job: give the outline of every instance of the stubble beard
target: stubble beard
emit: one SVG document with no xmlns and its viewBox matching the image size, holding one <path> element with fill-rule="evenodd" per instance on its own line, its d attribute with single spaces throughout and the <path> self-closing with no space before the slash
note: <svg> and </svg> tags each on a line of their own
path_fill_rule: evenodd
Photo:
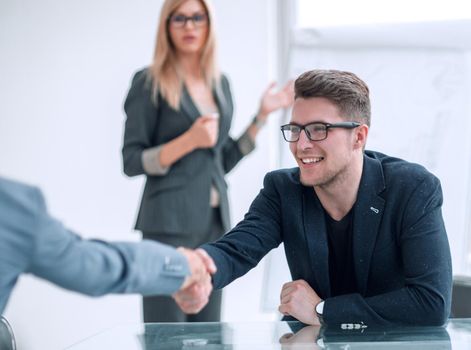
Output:
<svg viewBox="0 0 471 350">
<path fill-rule="evenodd" d="M 319 179 L 315 180 L 304 179 L 302 169 L 300 175 L 300 181 L 304 186 L 313 187 L 317 187 L 322 189 L 330 187 L 335 186 L 336 183 L 341 183 L 346 178 L 347 170 L 348 165 L 344 165 L 343 167 L 337 170 L 328 170 L 326 174 Z"/>
</svg>

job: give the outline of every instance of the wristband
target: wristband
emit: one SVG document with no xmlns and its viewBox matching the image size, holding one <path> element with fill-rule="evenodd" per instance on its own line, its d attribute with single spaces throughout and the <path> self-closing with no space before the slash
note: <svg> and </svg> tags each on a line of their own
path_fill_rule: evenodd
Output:
<svg viewBox="0 0 471 350">
<path fill-rule="evenodd" d="M 251 124 L 256 126 L 259 130 L 260 129 L 265 125 L 266 121 L 267 120 L 262 120 L 258 118 L 257 119 L 257 114 L 252 120 Z"/>
</svg>

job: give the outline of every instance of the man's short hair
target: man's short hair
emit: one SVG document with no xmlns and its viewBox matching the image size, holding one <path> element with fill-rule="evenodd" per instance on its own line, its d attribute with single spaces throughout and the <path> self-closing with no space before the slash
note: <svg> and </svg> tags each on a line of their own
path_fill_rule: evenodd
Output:
<svg viewBox="0 0 471 350">
<path fill-rule="evenodd" d="M 369 89 L 365 82 L 363 81 L 354 74 L 350 72 L 335 70 L 322 70 L 318 69 L 305 72 L 298 77 L 295 82 L 295 99 L 300 98 L 306 99 L 316 97 L 324 97 L 337 106 L 342 117 L 347 120 L 351 120 L 360 122 L 370 126 L 371 114 L 371 107 L 369 97 Z"/>
</svg>

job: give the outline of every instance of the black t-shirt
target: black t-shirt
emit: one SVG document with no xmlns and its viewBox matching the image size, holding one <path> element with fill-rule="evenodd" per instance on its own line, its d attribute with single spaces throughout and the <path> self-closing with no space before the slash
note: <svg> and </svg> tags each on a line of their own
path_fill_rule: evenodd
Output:
<svg viewBox="0 0 471 350">
<path fill-rule="evenodd" d="M 335 296 L 357 292 L 353 259 L 353 213 L 352 209 L 346 216 L 339 221 L 332 219 L 329 214 L 325 212 L 327 230 L 329 253 L 329 272 L 331 291 L 331 296 Z"/>
</svg>

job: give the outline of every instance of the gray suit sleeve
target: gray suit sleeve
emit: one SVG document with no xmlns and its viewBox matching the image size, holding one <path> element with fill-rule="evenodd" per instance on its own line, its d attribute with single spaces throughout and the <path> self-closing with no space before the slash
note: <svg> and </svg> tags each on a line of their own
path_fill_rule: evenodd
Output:
<svg viewBox="0 0 471 350">
<path fill-rule="evenodd" d="M 146 174 L 146 170 L 143 161 L 144 159 L 143 152 L 155 146 L 152 139 L 153 133 L 157 124 L 157 119 L 156 115 L 157 111 L 156 106 L 152 100 L 152 88 L 150 83 L 147 79 L 147 74 L 145 69 L 136 73 L 132 81 L 131 86 L 124 104 L 124 108 L 127 118 L 126 118 L 122 151 L 123 163 L 123 170 L 126 175 L 131 176 Z"/>
<path fill-rule="evenodd" d="M 255 148 L 255 143 L 253 139 L 250 136 L 247 129 L 239 138 L 237 141 L 237 144 L 241 153 L 245 156 L 252 152 Z"/>
<path fill-rule="evenodd" d="M 147 149 L 142 152 L 142 161 L 143 167 L 146 173 L 150 175 L 166 175 L 171 167 L 165 167 L 161 165 L 160 160 L 160 154 L 162 150 L 163 144 L 158 146 Z"/>
<path fill-rule="evenodd" d="M 245 156 L 252 152 L 255 148 L 255 143 L 249 135 L 247 129 L 239 138 L 235 140 L 230 137 L 228 137 L 222 148 L 223 162 L 223 166 L 225 173 L 227 173 L 232 170 L 239 161 Z M 226 102 L 232 119 L 233 107 L 232 94 L 230 85 L 229 81 L 226 76 L 223 75 L 221 81 L 222 94 Z"/>
<path fill-rule="evenodd" d="M 110 243 L 98 240 L 86 240 L 68 230 L 59 222 L 48 215 L 42 196 L 38 190 L 37 195 L 36 224 L 34 238 L 34 250 L 28 271 L 40 277 L 48 280 L 64 288 L 95 296 L 111 293 L 139 293 L 145 295 L 170 294 L 178 290 L 189 272 L 188 264 L 184 256 L 171 247 L 154 242 L 144 241 L 139 243 L 123 242 Z"/>
</svg>

